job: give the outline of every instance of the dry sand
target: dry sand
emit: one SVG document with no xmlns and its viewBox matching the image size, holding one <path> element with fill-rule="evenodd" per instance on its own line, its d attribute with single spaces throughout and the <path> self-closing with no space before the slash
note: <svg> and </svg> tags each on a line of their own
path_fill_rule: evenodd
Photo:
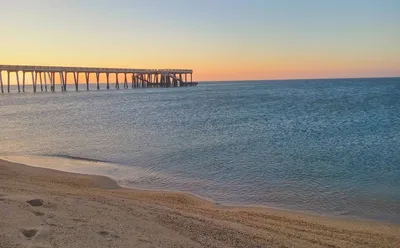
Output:
<svg viewBox="0 0 400 248">
<path fill-rule="evenodd" d="M 31 167 L 0 160 L 0 247 L 82 247 L 86 248 L 95 247 L 400 247 L 400 226 L 367 221 L 343 220 L 265 208 L 224 207 L 187 194 L 177 193 L 122 189 L 113 181 L 105 177 L 83 175 Z"/>
</svg>

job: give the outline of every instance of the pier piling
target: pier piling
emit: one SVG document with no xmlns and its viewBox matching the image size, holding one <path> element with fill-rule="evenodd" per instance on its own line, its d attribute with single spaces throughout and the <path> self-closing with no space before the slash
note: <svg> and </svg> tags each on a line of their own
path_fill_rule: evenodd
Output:
<svg viewBox="0 0 400 248">
<path fill-rule="evenodd" d="M 97 90 L 101 89 L 100 88 L 100 83 L 99 76 L 100 78 L 100 73 L 96 73 L 97 86 Z"/>
<path fill-rule="evenodd" d="M 7 90 L 9 94 L 10 92 L 10 71 L 7 71 Z"/>
<path fill-rule="evenodd" d="M 47 92 L 47 84 L 46 73 L 45 72 L 41 73 L 43 74 L 44 84 L 44 91 Z"/>
<path fill-rule="evenodd" d="M 26 74 L 25 76 L 26 72 L 24 70 L 23 72 L 23 89 L 22 87 L 24 93 L 25 91 L 25 86 L 26 78 Z"/>
<path fill-rule="evenodd" d="M 4 93 L 3 84 L 2 72 L 0 69 L 0 83 L 1 93 L 3 94 Z"/>
<path fill-rule="evenodd" d="M 128 74 L 124 73 L 124 89 L 127 89 L 128 87 L 127 75 Z"/>
<path fill-rule="evenodd" d="M 115 88 L 118 89 L 119 89 L 119 81 L 118 74 L 116 71 L 115 75 L 116 79 L 116 83 Z"/>
<path fill-rule="evenodd" d="M 86 81 L 86 88 L 88 92 L 89 90 L 89 80 L 90 74 L 89 73 L 85 73 Z"/>
<path fill-rule="evenodd" d="M 106 73 L 107 83 L 107 91 L 109 88 L 109 73 Z"/>
<path fill-rule="evenodd" d="M 19 75 L 18 71 L 16 71 L 17 84 L 18 92 L 19 94 L 21 92 L 20 88 L 20 84 Z"/>
<path fill-rule="evenodd" d="M 42 72 L 39 72 L 39 78 L 40 82 L 41 92 L 43 92 L 43 88 L 42 77 Z"/>
</svg>

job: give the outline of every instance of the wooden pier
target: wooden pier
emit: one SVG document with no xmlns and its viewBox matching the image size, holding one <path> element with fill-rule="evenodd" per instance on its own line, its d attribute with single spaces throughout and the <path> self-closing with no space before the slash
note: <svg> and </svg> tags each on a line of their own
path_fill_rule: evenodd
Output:
<svg viewBox="0 0 400 248">
<path fill-rule="evenodd" d="M 14 75 L 16 79 L 17 92 L 25 92 L 26 78 L 31 77 L 33 92 L 42 91 L 40 92 L 48 91 L 55 92 L 57 83 L 61 91 L 67 91 L 68 76 L 72 76 L 76 91 L 79 91 L 79 83 L 86 84 L 86 90 L 90 90 L 90 83 L 96 83 L 96 89 L 100 91 L 100 76 L 105 74 L 106 82 L 106 89 L 110 89 L 110 85 L 113 83 L 116 89 L 120 89 L 120 86 L 125 89 L 132 88 L 170 87 L 178 87 L 195 86 L 199 83 L 192 81 L 193 70 L 183 69 L 136 69 L 114 68 L 71 67 L 47 66 L 6 65 L 0 65 L 0 83 L 1 93 L 10 92 L 11 81 L 10 77 Z M 95 75 L 96 79 L 95 82 L 90 82 L 90 75 Z M 115 74 L 115 82 L 110 82 L 110 77 Z M 119 83 L 119 75 L 123 74 L 123 81 Z M 84 75 L 84 82 L 79 81 L 81 75 Z M 5 72 L 7 78 L 3 78 L 3 72 Z"/>
</svg>

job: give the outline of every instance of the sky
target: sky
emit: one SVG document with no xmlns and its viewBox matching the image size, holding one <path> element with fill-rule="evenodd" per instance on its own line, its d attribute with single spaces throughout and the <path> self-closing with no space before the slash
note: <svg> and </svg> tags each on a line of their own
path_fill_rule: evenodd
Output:
<svg viewBox="0 0 400 248">
<path fill-rule="evenodd" d="M 0 64 L 13 64 L 110 67 L 157 69 L 167 68 L 194 69 L 194 80 L 201 81 L 315 78 L 372 77 L 400 76 L 400 0 L 231 0 L 34 0 L 0 0 Z"/>
</svg>

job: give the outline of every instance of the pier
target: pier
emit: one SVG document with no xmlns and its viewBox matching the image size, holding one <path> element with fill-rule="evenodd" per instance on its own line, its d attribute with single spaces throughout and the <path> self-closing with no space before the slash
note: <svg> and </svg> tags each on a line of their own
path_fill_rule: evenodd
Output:
<svg viewBox="0 0 400 248">
<path fill-rule="evenodd" d="M 110 89 L 110 85 L 114 85 L 115 89 L 141 88 L 162 87 L 180 87 L 195 86 L 199 83 L 193 81 L 193 70 L 183 69 L 138 69 L 116 68 L 71 67 L 49 66 L 6 65 L 0 65 L 0 87 L 1 93 L 10 92 L 11 81 L 10 77 L 14 75 L 16 79 L 17 92 L 25 92 L 27 78 L 31 77 L 33 92 L 48 92 L 46 91 L 55 92 L 57 87 L 61 91 L 67 91 L 67 81 L 69 77 L 72 77 L 75 88 L 78 92 L 80 83 L 86 84 L 86 90 L 90 90 L 90 83 L 96 83 L 96 89 L 100 91 L 100 76 L 103 75 L 106 79 L 106 90 Z M 95 82 L 90 82 L 91 75 L 96 77 Z M 110 77 L 114 75 L 115 81 L 111 82 Z M 120 83 L 119 76 L 123 74 L 123 79 Z M 6 77 L 3 78 L 3 72 L 5 72 Z"/>
</svg>

